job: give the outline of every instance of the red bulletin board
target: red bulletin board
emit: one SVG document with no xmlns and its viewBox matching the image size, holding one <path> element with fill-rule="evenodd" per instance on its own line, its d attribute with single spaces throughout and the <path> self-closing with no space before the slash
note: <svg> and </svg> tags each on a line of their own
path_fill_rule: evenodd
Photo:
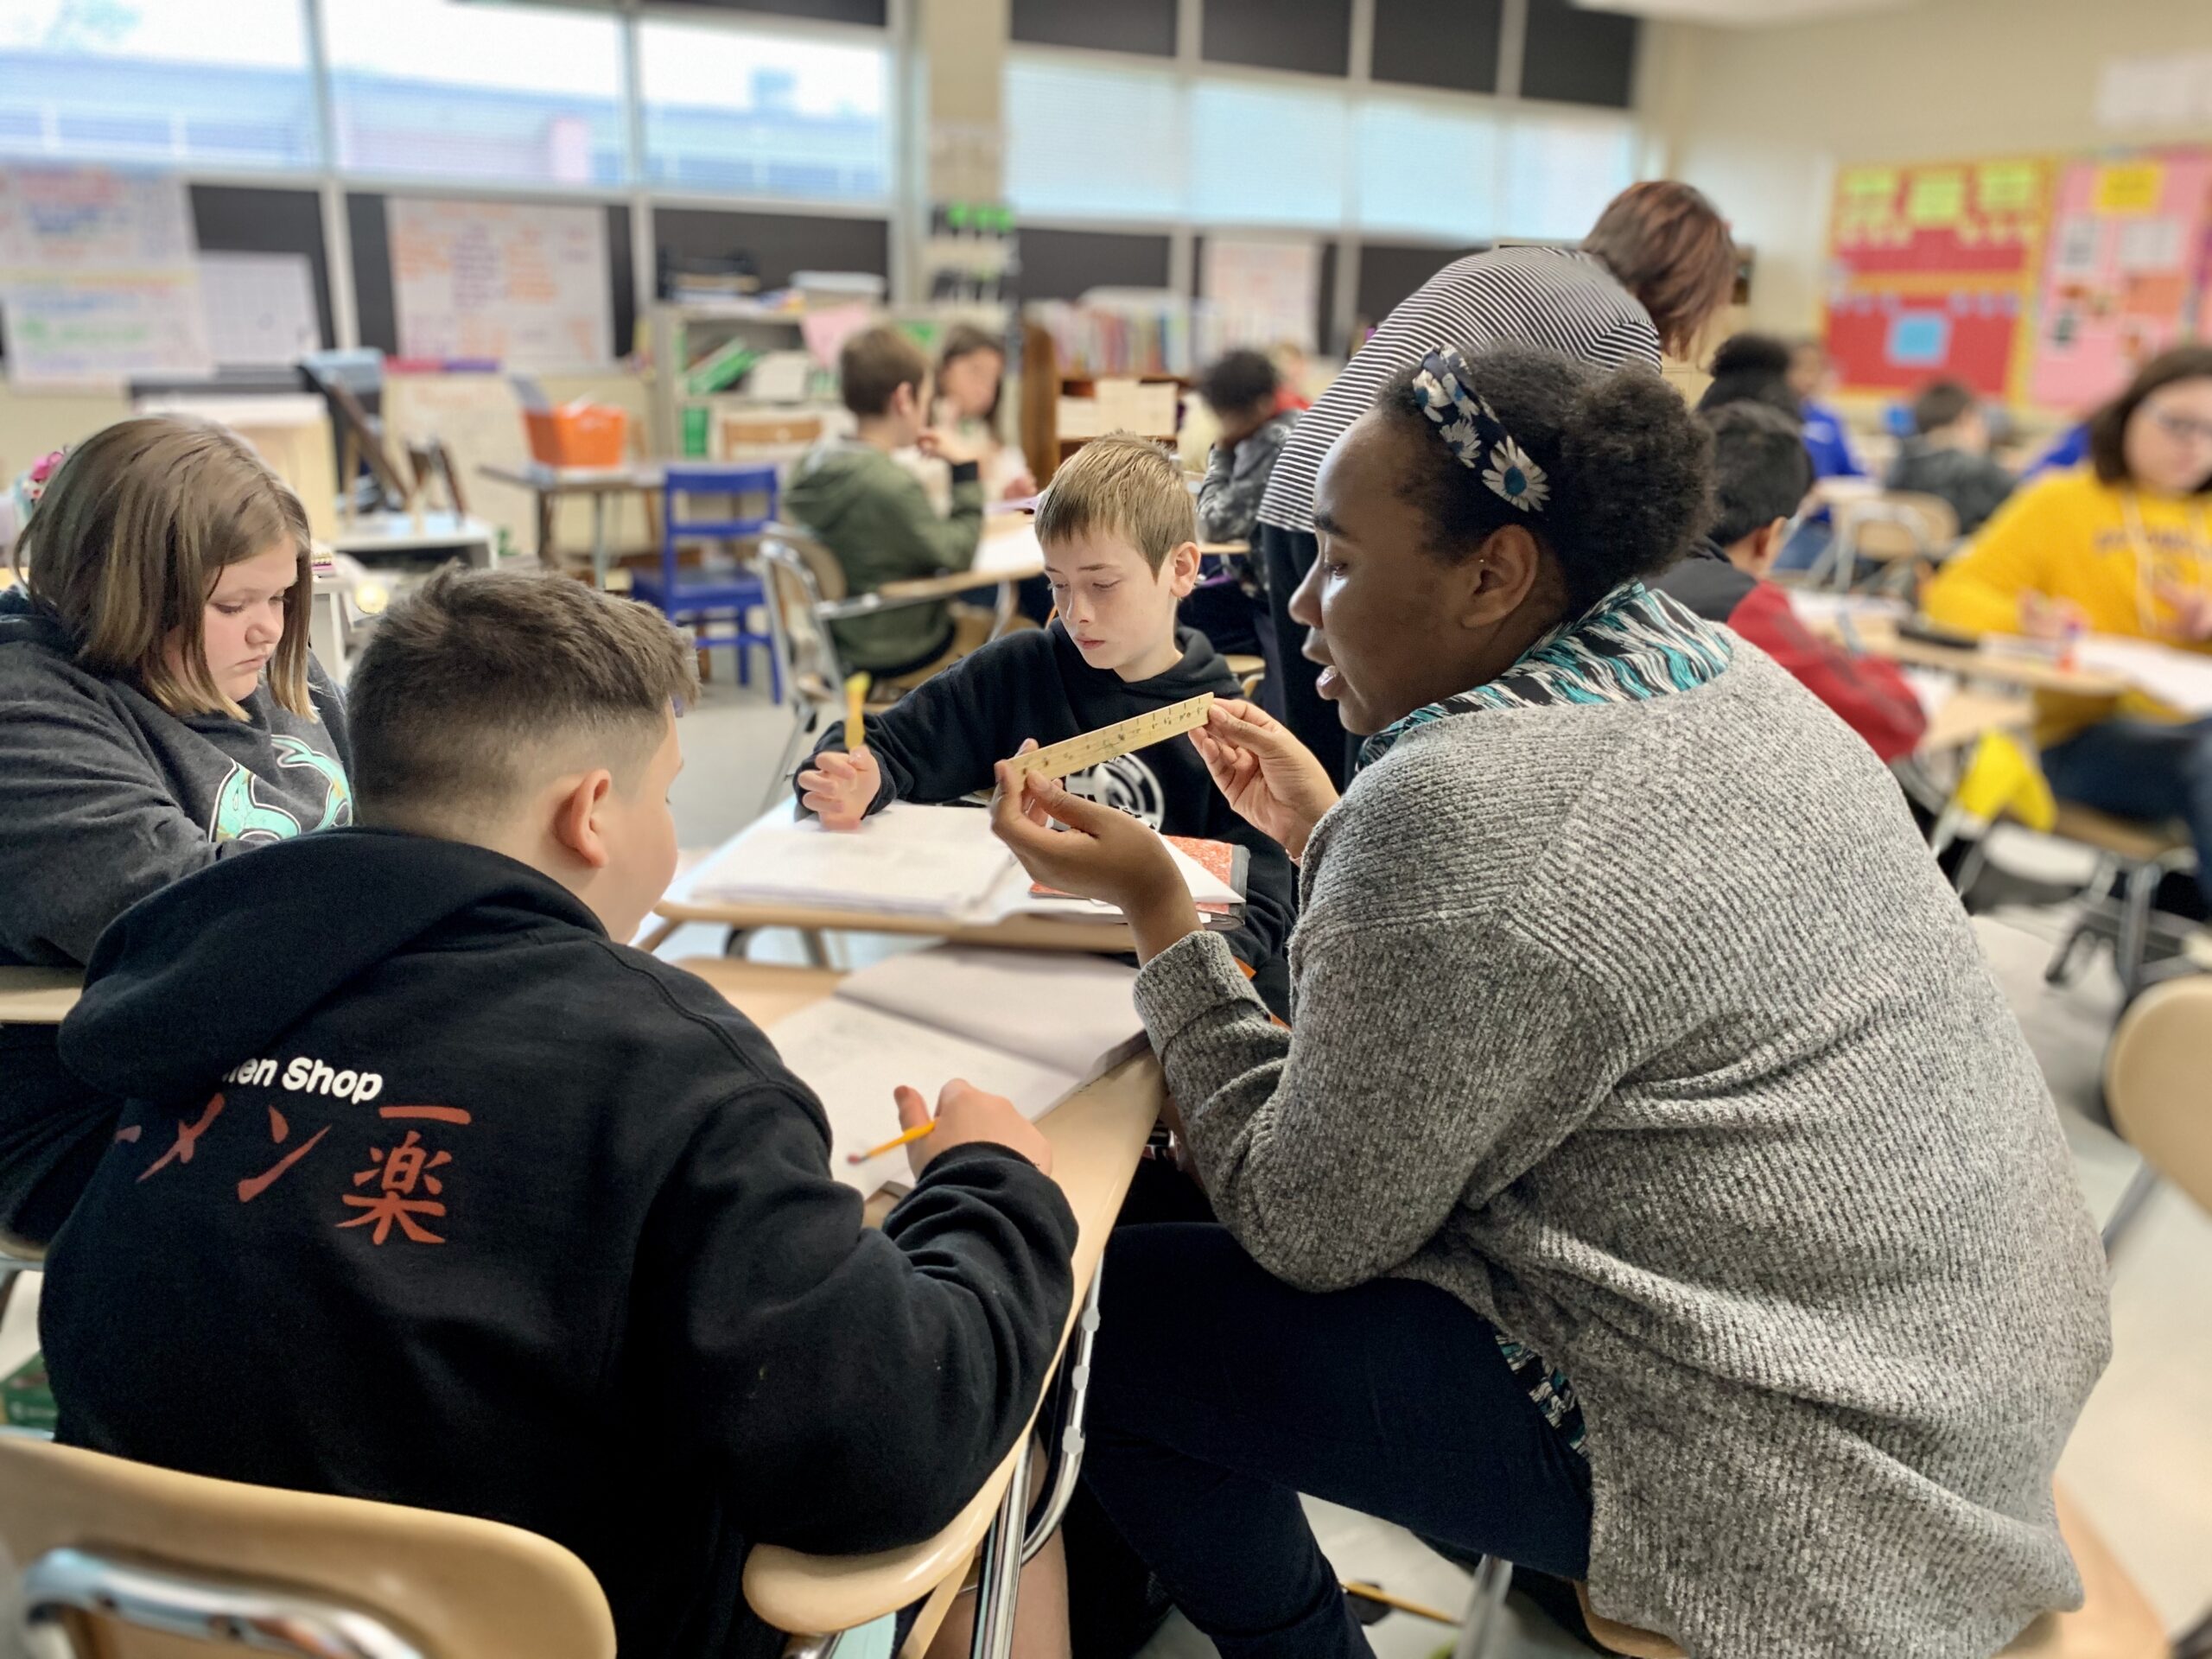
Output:
<svg viewBox="0 0 2212 1659">
<path fill-rule="evenodd" d="M 1825 338 L 1844 386 L 1873 391 L 1907 391 L 1937 378 L 1956 378 L 1990 397 L 2007 396 L 2023 343 L 2021 323 L 2039 267 L 2055 168 L 2045 157 L 2011 157 L 1980 161 L 1855 166 L 1839 173 L 1832 212 Z"/>
</svg>

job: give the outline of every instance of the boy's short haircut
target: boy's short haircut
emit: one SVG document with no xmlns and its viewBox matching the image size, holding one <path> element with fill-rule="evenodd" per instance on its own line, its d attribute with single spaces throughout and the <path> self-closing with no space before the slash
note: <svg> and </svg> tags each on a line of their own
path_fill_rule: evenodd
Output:
<svg viewBox="0 0 2212 1659">
<path fill-rule="evenodd" d="M 1962 418 L 1977 405 L 1978 399 L 1970 389 L 1955 379 L 1942 379 L 1929 384 L 1916 394 L 1910 407 L 1915 432 L 1922 436 L 1948 427 Z"/>
<path fill-rule="evenodd" d="M 1038 504 L 1035 527 L 1040 543 L 1048 547 L 1090 532 L 1105 531 L 1125 540 L 1139 551 L 1156 575 L 1176 546 L 1197 541 L 1196 507 L 1179 463 L 1154 442 L 1127 432 L 1116 432 L 1086 442 L 1058 468 Z"/>
<path fill-rule="evenodd" d="M 900 385 L 912 385 L 918 398 L 930 375 L 930 363 L 918 345 L 907 334 L 891 325 L 878 325 L 855 334 L 843 344 L 839 355 L 841 389 L 845 407 L 858 417 L 873 417 L 885 414 Z"/>
<path fill-rule="evenodd" d="M 1203 371 L 1196 390 L 1214 411 L 1243 411 L 1263 402 L 1272 405 L 1280 391 L 1281 376 L 1274 362 L 1265 354 L 1253 350 L 1236 350 L 1226 353 Z"/>
<path fill-rule="evenodd" d="M 586 748 L 585 765 L 604 766 L 628 789 L 664 740 L 668 715 L 697 695 L 696 654 L 692 645 L 652 607 L 606 595 L 565 575 L 465 570 L 450 566 L 395 603 L 378 622 L 346 688 L 358 815 L 366 823 L 460 828 L 496 818 L 534 783 L 533 761 L 570 747 Z"/>
<path fill-rule="evenodd" d="M 1723 548 L 1731 547 L 1765 525 L 1796 515 L 1814 483 L 1814 469 L 1796 422 L 1763 404 L 1742 401 L 1700 414 L 1714 438 L 1714 485 L 1719 517 L 1709 534 Z"/>
</svg>

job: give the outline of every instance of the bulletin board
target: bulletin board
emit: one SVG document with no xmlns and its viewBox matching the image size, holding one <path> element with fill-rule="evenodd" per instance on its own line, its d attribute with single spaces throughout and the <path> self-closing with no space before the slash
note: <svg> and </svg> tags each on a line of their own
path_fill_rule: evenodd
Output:
<svg viewBox="0 0 2212 1659">
<path fill-rule="evenodd" d="M 600 207 L 492 203 L 394 197 L 386 203 L 398 343 L 401 358 L 495 364 L 507 370 L 548 371 L 602 365 L 613 360 L 606 213 Z"/>
<path fill-rule="evenodd" d="M 0 321 L 4 321 L 7 372 L 12 384 L 29 386 L 118 385 L 138 376 L 205 374 L 213 367 L 200 292 L 192 219 L 183 184 L 173 177 L 86 167 L 24 167 L 0 168 Z"/>
<path fill-rule="evenodd" d="M 1865 391 L 1903 391 L 1936 378 L 1955 378 L 1989 396 L 2006 395 L 2024 337 L 2022 322 L 2040 261 L 2055 164 L 2044 158 L 2018 156 L 1974 161 L 1858 166 L 1844 168 L 1838 178 L 1832 215 L 1825 339 L 1845 386 Z"/>
<path fill-rule="evenodd" d="M 2212 150 L 2171 150 L 2076 162 L 2062 173 L 2036 319 L 2034 352 L 2025 394 L 2035 404 L 2071 410 L 2086 410 L 2119 391 L 2139 364 L 2212 318 L 2212 295 L 2201 295 L 2212 215 Z"/>
</svg>

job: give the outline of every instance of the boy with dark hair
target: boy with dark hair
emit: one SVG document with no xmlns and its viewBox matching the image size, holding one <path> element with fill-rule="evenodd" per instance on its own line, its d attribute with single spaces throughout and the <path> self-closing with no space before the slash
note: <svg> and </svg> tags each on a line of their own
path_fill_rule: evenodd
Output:
<svg viewBox="0 0 2212 1659">
<path fill-rule="evenodd" d="M 1217 417 L 1220 428 L 1198 497 L 1198 524 L 1201 537 L 1210 543 L 1249 541 L 1255 531 L 1260 505 L 1276 460 L 1294 428 L 1297 412 L 1281 407 L 1281 376 L 1272 359 L 1255 350 L 1230 351 L 1205 371 L 1197 388 Z M 1267 607 L 1255 563 L 1249 554 L 1240 560 L 1209 555 L 1201 563 L 1199 583 L 1180 608 L 1183 620 L 1201 630 L 1221 652 L 1259 655 L 1264 651 L 1259 628 Z"/>
<path fill-rule="evenodd" d="M 673 712 L 695 690 L 693 652 L 657 613 L 556 576 L 445 571 L 382 618 L 350 683 L 359 822 L 215 865 L 130 909 L 101 939 L 60 1048 L 81 1076 L 129 1101 L 114 1141 L 51 1255 L 41 1328 L 65 1443 L 208 1476 L 470 1513 L 527 1528 L 574 1550 L 605 1588 L 621 1652 L 670 1659 L 766 1659 L 782 1643 L 745 1610 L 740 1573 L 754 1542 L 846 1554 L 917 1542 L 949 1522 L 1000 1460 L 1033 1410 L 1070 1306 L 1073 1217 L 1048 1175 L 1049 1143 L 1010 1103 L 957 1084 L 945 1089 L 913 1192 L 873 1231 L 856 1192 L 832 1179 L 823 1110 L 753 1024 L 696 978 L 624 944 L 672 873 L 676 843 L 665 795 L 681 763 Z M 900 1115 L 913 1128 L 929 1115 L 909 1090 Z"/>
<path fill-rule="evenodd" d="M 841 396 L 857 422 L 855 436 L 823 440 L 800 459 L 784 497 L 791 514 L 829 547 L 845 573 L 849 597 L 861 597 L 890 583 L 967 569 L 974 563 L 985 516 L 979 456 L 957 437 L 927 428 L 925 391 L 931 368 L 920 347 L 899 328 L 883 324 L 852 335 L 839 352 Z M 830 625 L 846 664 L 887 683 L 917 683 L 987 639 L 992 618 L 969 607 L 941 602 L 898 607 Z M 936 513 L 919 480 L 893 459 L 894 453 L 912 447 L 950 463 L 951 494 L 949 517 Z"/>
<path fill-rule="evenodd" d="M 1974 392 L 1961 382 L 1948 379 L 1931 382 L 1916 395 L 1910 408 L 1916 434 L 1903 444 L 1884 482 L 1889 489 L 1932 494 L 1948 502 L 1956 512 L 1961 535 L 1974 533 L 2013 492 L 2018 480 L 1988 454 L 1991 438 L 1986 419 Z"/>
<path fill-rule="evenodd" d="M 1794 420 L 1758 402 L 1741 402 L 1700 412 L 1715 441 L 1715 487 L 1719 517 L 1701 544 L 1649 584 L 1707 620 L 1725 624 L 1775 658 L 1853 727 L 1885 762 L 1910 753 L 1925 732 L 1926 721 L 1916 696 L 1892 664 L 1855 656 L 1813 635 L 1796 617 L 1785 592 L 1765 578 L 1814 480 L 1813 467 Z"/>
<path fill-rule="evenodd" d="M 850 829 L 894 801 L 944 804 L 993 786 L 995 765 L 1031 740 L 1043 746 L 1205 693 L 1238 698 L 1242 690 L 1204 634 L 1177 623 L 1177 601 L 1190 592 L 1198 567 L 1192 500 L 1177 463 L 1154 443 L 1125 433 L 1089 442 L 1060 467 L 1039 502 L 1036 524 L 1058 615 L 1047 629 L 1014 633 L 987 645 L 867 723 L 867 746 L 849 753 L 834 729 L 794 779 L 804 806 L 832 829 Z M 1165 834 L 1242 844 L 1249 853 L 1247 918 L 1227 938 L 1276 1013 L 1287 1007 L 1287 968 L 1282 954 L 1293 922 L 1294 884 L 1287 855 L 1227 804 L 1192 742 L 1177 735 L 1065 780 L 1070 791 L 1118 807 Z"/>
</svg>

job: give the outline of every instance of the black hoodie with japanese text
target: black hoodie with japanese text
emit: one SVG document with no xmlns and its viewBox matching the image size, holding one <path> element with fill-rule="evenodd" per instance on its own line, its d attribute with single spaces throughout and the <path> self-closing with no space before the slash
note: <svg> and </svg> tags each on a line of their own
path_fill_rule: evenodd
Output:
<svg viewBox="0 0 2212 1659">
<path fill-rule="evenodd" d="M 753 1542 L 842 1554 L 916 1542 L 945 1524 L 998 1464 L 1035 1404 L 1070 1304 L 1073 1219 L 1056 1185 L 1010 1150 L 964 1146 L 938 1158 L 879 1232 L 863 1226 L 860 1196 L 830 1178 L 823 1111 L 755 1027 L 695 976 L 610 940 L 589 910 L 552 880 L 489 849 L 391 832 L 345 829 L 286 842 L 188 878 L 130 908 L 100 939 L 60 1050 L 86 1080 L 128 1101 L 112 1146 L 52 1250 L 40 1326 L 65 1442 L 200 1474 L 469 1513 L 535 1530 L 577 1553 L 607 1590 L 625 1657 L 773 1654 L 779 1643 L 743 1609 L 740 1569 Z"/>
</svg>

